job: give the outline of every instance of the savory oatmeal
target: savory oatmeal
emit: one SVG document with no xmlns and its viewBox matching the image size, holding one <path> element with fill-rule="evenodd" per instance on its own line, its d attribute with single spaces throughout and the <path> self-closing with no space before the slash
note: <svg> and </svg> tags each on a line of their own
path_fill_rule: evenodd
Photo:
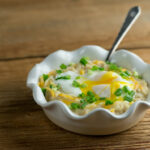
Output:
<svg viewBox="0 0 150 150">
<path fill-rule="evenodd" d="M 109 62 L 105 62 L 100 60 L 91 60 L 87 57 L 82 57 L 78 63 L 65 64 L 61 64 L 60 67 L 56 70 L 51 71 L 47 74 L 43 74 L 39 79 L 39 85 L 47 101 L 59 100 L 63 102 L 75 113 L 79 115 L 83 115 L 86 114 L 92 110 L 98 108 L 104 108 L 109 110 L 113 113 L 118 114 L 118 115 L 123 113 L 129 108 L 131 104 L 138 100 L 146 100 L 148 93 L 149 89 L 146 81 L 142 79 L 142 77 L 135 71 L 131 71 L 124 68 L 120 67 L 115 64 Z"/>
</svg>

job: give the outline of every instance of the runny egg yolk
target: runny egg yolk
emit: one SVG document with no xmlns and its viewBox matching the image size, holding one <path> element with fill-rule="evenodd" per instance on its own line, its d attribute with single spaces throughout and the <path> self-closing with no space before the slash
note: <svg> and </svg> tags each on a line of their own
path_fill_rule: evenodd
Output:
<svg viewBox="0 0 150 150">
<path fill-rule="evenodd" d="M 119 81 L 115 80 L 117 81 L 114 80 L 117 79 L 119 75 L 118 75 L 111 71 L 107 71 L 104 75 L 101 76 L 103 77 L 98 78 L 100 79 L 96 81 L 86 80 L 83 82 L 88 85 L 87 86 L 86 88 L 82 88 L 81 91 L 86 94 L 89 91 L 93 91 L 95 93 L 93 90 L 93 87 L 97 85 L 106 84 L 110 85 L 110 97 L 106 97 L 112 100 L 116 99 L 119 100 L 123 100 L 123 97 L 120 96 L 118 97 L 114 94 L 115 92 L 118 88 L 122 88 L 123 86 L 127 86 L 131 89 L 135 88 L 134 87 L 133 84 L 128 82 L 127 80 L 127 82 L 123 81 Z"/>
</svg>

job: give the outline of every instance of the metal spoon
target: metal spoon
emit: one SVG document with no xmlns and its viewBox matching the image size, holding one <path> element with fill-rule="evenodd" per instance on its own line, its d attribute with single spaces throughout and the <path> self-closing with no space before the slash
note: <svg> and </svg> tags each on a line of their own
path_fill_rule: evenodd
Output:
<svg viewBox="0 0 150 150">
<path fill-rule="evenodd" d="M 133 24 L 139 16 L 141 12 L 140 7 L 136 6 L 136 7 L 131 8 L 128 13 L 124 23 L 117 37 L 112 46 L 112 47 L 109 52 L 106 58 L 106 61 L 109 61 L 110 59 L 110 58 L 117 48 L 120 43 L 123 39 L 126 34 L 129 30 Z"/>
</svg>

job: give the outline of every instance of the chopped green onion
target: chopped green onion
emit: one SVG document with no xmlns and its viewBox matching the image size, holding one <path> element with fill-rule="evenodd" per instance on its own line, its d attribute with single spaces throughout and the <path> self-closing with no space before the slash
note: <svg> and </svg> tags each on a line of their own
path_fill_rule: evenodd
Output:
<svg viewBox="0 0 150 150">
<path fill-rule="evenodd" d="M 117 66 L 118 65 L 114 64 L 110 63 L 109 68 L 109 70 L 118 71 L 120 72 L 122 68 Z"/>
<path fill-rule="evenodd" d="M 74 80 L 72 84 L 72 86 L 80 88 L 84 88 L 88 86 L 87 85 L 83 83 L 84 84 L 80 84 L 78 81 Z"/>
<path fill-rule="evenodd" d="M 97 66 L 92 66 L 91 70 L 94 71 L 98 70 L 100 68 Z"/>
<path fill-rule="evenodd" d="M 80 104 L 76 103 L 71 103 L 70 108 L 74 110 L 79 109 L 80 108 Z"/>
<path fill-rule="evenodd" d="M 49 76 L 47 74 L 43 74 L 43 78 L 45 82 L 47 80 Z"/>
<path fill-rule="evenodd" d="M 124 100 L 127 101 L 131 102 L 133 99 L 134 98 L 129 95 L 125 95 L 127 96 L 124 96 Z"/>
<path fill-rule="evenodd" d="M 93 103 L 98 100 L 95 96 L 93 92 L 92 91 L 88 91 L 87 94 L 82 93 L 77 96 L 81 98 L 80 103 L 80 109 L 86 108 L 84 107 L 87 105 Z M 79 106 L 78 105 L 78 107 L 79 107 Z"/>
<path fill-rule="evenodd" d="M 81 98 L 80 103 L 84 103 L 85 101 L 86 100 L 82 99 Z"/>
<path fill-rule="evenodd" d="M 105 69 L 103 67 L 93 66 L 92 66 L 91 70 L 94 71 L 98 71 L 96 70 L 102 71 Z"/>
<path fill-rule="evenodd" d="M 62 70 L 56 70 L 56 73 L 61 74 L 62 72 Z"/>
<path fill-rule="evenodd" d="M 131 76 L 131 74 L 127 71 L 123 71 L 125 72 L 121 72 L 120 75 L 122 78 L 127 78 Z"/>
<path fill-rule="evenodd" d="M 74 80 L 72 84 L 72 86 L 76 87 L 80 87 L 80 83 L 75 80 Z"/>
<path fill-rule="evenodd" d="M 132 97 L 135 95 L 135 91 L 132 90 L 127 93 Z"/>
<path fill-rule="evenodd" d="M 122 92 L 128 93 L 129 91 L 128 87 L 127 86 L 123 86 L 122 90 L 124 91 Z"/>
<path fill-rule="evenodd" d="M 80 59 L 80 63 L 85 66 L 86 66 L 86 65 L 88 62 L 89 58 L 87 57 L 83 57 Z"/>
<path fill-rule="evenodd" d="M 55 90 L 55 91 L 60 89 L 61 87 L 61 85 L 59 84 L 56 85 L 50 84 L 49 87 L 54 90 Z"/>
<path fill-rule="evenodd" d="M 92 91 L 88 91 L 87 94 L 88 96 L 92 96 L 93 98 L 94 94 Z"/>
<path fill-rule="evenodd" d="M 106 100 L 106 97 L 100 97 L 99 100 Z"/>
<path fill-rule="evenodd" d="M 60 67 L 62 69 L 66 69 L 68 67 L 64 64 L 61 64 Z"/>
<path fill-rule="evenodd" d="M 82 93 L 77 96 L 83 98 L 86 96 L 84 95 L 86 94 Z"/>
<path fill-rule="evenodd" d="M 55 80 L 61 80 L 59 79 L 67 80 L 71 79 L 71 76 L 69 75 L 65 75 L 67 76 L 61 76 L 56 78 Z"/>
<path fill-rule="evenodd" d="M 97 101 L 96 97 L 92 96 L 86 96 L 86 101 L 89 103 L 93 103 L 93 102 Z"/>
<path fill-rule="evenodd" d="M 118 88 L 115 92 L 114 94 L 117 96 L 121 96 L 122 92 L 122 89 L 120 88 Z"/>
<path fill-rule="evenodd" d="M 81 110 L 82 108 L 83 110 L 88 103 L 83 99 L 81 100 L 80 101 L 81 105 L 80 106 Z"/>
<path fill-rule="evenodd" d="M 75 78 L 76 80 L 81 78 L 82 77 L 78 76 Z"/>
<path fill-rule="evenodd" d="M 41 88 L 42 91 L 45 97 L 46 91 L 46 89 L 45 88 Z"/>
<path fill-rule="evenodd" d="M 113 101 L 109 100 L 106 100 L 105 103 L 105 105 L 109 105 L 113 104 Z"/>
<path fill-rule="evenodd" d="M 131 73 L 130 72 L 126 70 L 125 73 L 129 76 L 131 76 Z"/>
</svg>

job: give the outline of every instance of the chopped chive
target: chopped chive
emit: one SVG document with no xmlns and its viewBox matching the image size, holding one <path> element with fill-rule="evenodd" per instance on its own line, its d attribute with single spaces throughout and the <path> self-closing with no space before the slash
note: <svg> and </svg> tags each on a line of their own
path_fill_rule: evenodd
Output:
<svg viewBox="0 0 150 150">
<path fill-rule="evenodd" d="M 84 103 L 85 101 L 86 100 L 82 99 L 81 98 L 80 103 Z"/>
<path fill-rule="evenodd" d="M 103 67 L 99 67 L 100 72 L 101 71 L 104 71 L 104 68 Z"/>
<path fill-rule="evenodd" d="M 68 67 L 64 64 L 61 64 L 60 67 L 62 69 L 66 69 Z"/>
<path fill-rule="evenodd" d="M 75 110 L 80 108 L 80 104 L 76 103 L 71 103 L 70 106 L 71 109 Z"/>
<path fill-rule="evenodd" d="M 62 70 L 56 70 L 56 73 L 61 74 L 62 72 Z"/>
<path fill-rule="evenodd" d="M 129 76 L 127 75 L 123 72 L 121 72 L 120 75 L 122 78 L 127 78 Z"/>
<path fill-rule="evenodd" d="M 94 71 L 98 70 L 99 67 L 97 66 L 92 66 L 91 70 Z"/>
<path fill-rule="evenodd" d="M 87 57 L 83 57 L 80 59 L 80 63 L 85 66 L 86 66 L 86 65 L 88 62 L 89 58 Z"/>
<path fill-rule="evenodd" d="M 109 105 L 113 104 L 113 101 L 109 100 L 106 100 L 105 103 L 105 105 Z"/>
<path fill-rule="evenodd" d="M 72 86 L 76 87 L 80 87 L 80 83 L 75 80 L 74 80 L 72 84 Z"/>
<path fill-rule="evenodd" d="M 129 76 L 131 76 L 131 73 L 130 72 L 126 70 L 125 73 Z"/>
<path fill-rule="evenodd" d="M 61 76 L 56 78 L 55 80 L 61 80 L 59 79 L 67 80 L 71 79 L 71 76 L 69 75 L 65 75 L 67 76 Z"/>
<path fill-rule="evenodd" d="M 86 101 L 89 103 L 93 103 L 93 102 L 97 101 L 96 97 L 92 96 L 86 96 Z"/>
<path fill-rule="evenodd" d="M 124 71 L 123 73 L 123 70 L 120 74 L 121 77 L 123 78 L 127 78 L 131 76 L 131 75 L 128 71 Z"/>
<path fill-rule="evenodd" d="M 115 92 L 114 94 L 117 96 L 121 96 L 122 92 L 122 89 L 120 88 L 118 88 Z"/>
<path fill-rule="evenodd" d="M 127 93 L 132 97 L 135 95 L 135 91 L 132 90 Z"/>
<path fill-rule="evenodd" d="M 100 97 L 99 100 L 106 100 L 106 97 Z"/>
<path fill-rule="evenodd" d="M 109 70 L 118 71 L 120 72 L 122 68 L 117 66 L 118 65 L 114 64 L 110 63 L 109 66 Z"/>
<path fill-rule="evenodd" d="M 129 96 L 131 95 L 126 95 L 125 97 L 124 95 L 124 100 L 130 102 L 133 100 L 133 97 Z"/>
<path fill-rule="evenodd" d="M 72 86 L 80 88 L 84 88 L 88 86 L 87 85 L 83 83 L 84 84 L 80 84 L 78 81 L 74 80 L 72 83 Z"/>
<path fill-rule="evenodd" d="M 81 110 L 82 109 L 84 109 L 88 103 L 85 101 L 80 105 Z"/>
<path fill-rule="evenodd" d="M 47 80 L 49 76 L 47 74 L 43 74 L 43 78 L 45 82 Z"/>
<path fill-rule="evenodd" d="M 88 91 L 87 94 L 89 96 L 94 96 L 94 93 L 92 91 Z"/>
<path fill-rule="evenodd" d="M 86 96 L 84 95 L 86 94 L 82 93 L 77 96 L 83 98 Z"/>
<path fill-rule="evenodd" d="M 61 87 L 61 85 L 59 84 L 56 85 L 50 84 L 49 87 L 54 90 L 55 90 L 55 91 L 60 89 Z"/>
<path fill-rule="evenodd" d="M 94 71 L 98 71 L 96 70 L 102 71 L 105 69 L 103 67 L 93 66 L 92 66 L 91 70 Z"/>
<path fill-rule="evenodd" d="M 46 91 L 46 89 L 45 88 L 41 88 L 42 91 L 45 97 Z"/>
<path fill-rule="evenodd" d="M 122 92 L 128 93 L 129 91 L 128 87 L 127 86 L 123 86 L 122 90 L 124 91 Z"/>
<path fill-rule="evenodd" d="M 77 80 L 81 78 L 82 77 L 78 76 L 75 78 Z"/>
<path fill-rule="evenodd" d="M 80 108 L 82 109 L 86 108 L 85 107 L 88 103 L 83 99 L 81 99 L 80 102 L 81 103 Z"/>
</svg>

